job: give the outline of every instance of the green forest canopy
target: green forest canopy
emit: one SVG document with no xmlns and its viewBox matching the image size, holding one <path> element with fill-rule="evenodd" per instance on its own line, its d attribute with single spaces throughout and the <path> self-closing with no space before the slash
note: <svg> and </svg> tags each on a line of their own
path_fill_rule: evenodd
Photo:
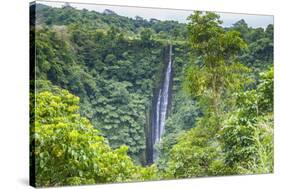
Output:
<svg viewBox="0 0 281 189">
<path fill-rule="evenodd" d="M 36 59 L 35 72 L 36 76 L 35 91 L 36 104 L 34 121 L 35 125 L 35 134 L 31 141 L 35 141 L 36 148 L 33 154 L 36 158 L 36 180 L 38 186 L 70 185 L 172 178 L 237 174 L 264 173 L 273 172 L 273 25 L 269 25 L 266 29 L 249 27 L 242 19 L 229 28 L 222 28 L 217 14 L 196 12 L 190 16 L 188 25 L 172 21 L 147 20 L 140 18 L 132 19 L 113 14 L 104 14 L 93 11 L 75 9 L 71 7 L 53 8 L 37 4 L 36 28 L 32 28 L 31 37 L 35 39 Z M 161 153 L 159 160 L 150 167 L 142 167 L 146 162 L 146 151 L 147 127 L 149 127 L 149 113 L 154 92 L 158 87 L 164 67 L 163 60 L 163 48 L 172 43 L 174 50 L 172 103 L 166 125 L 166 132 L 158 147 Z"/>
</svg>

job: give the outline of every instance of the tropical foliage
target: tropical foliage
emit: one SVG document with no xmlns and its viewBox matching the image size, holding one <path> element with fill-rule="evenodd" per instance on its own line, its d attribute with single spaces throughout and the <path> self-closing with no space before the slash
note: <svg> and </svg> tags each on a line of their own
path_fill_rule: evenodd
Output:
<svg viewBox="0 0 281 189">
<path fill-rule="evenodd" d="M 103 13 L 85 10 L 79 10 L 69 6 L 58 8 L 38 4 L 30 9 L 36 8 L 36 20 L 32 20 L 36 27 L 31 27 L 31 46 L 35 53 L 35 78 L 30 82 L 35 89 L 31 91 L 31 157 L 34 161 L 35 181 L 37 186 L 55 186 L 136 181 L 239 174 L 269 173 L 273 172 L 273 25 L 268 25 L 266 29 L 249 27 L 244 20 L 237 21 L 232 27 L 224 28 L 218 14 L 196 11 L 188 17 L 189 23 L 185 24 L 174 21 L 147 20 L 138 16 L 134 19 L 120 16 L 108 9 Z M 154 99 L 163 79 L 166 48 L 170 43 L 173 47 L 173 57 L 171 100 L 165 125 L 165 132 L 157 146 L 160 156 L 152 165 L 148 165 L 147 157 L 148 153 L 147 147 L 150 139 L 151 113 Z"/>
<path fill-rule="evenodd" d="M 79 98 L 71 94 L 68 91 L 55 88 L 55 94 L 47 91 L 38 93 L 36 96 L 35 119 L 35 133 L 32 139 L 36 147 L 34 153 L 35 157 L 35 163 L 36 185 L 41 186 L 71 185 L 100 183 L 109 182 L 134 181 L 155 178 L 155 167 L 143 168 L 134 164 L 131 158 L 127 155 L 128 147 L 123 145 L 114 150 L 108 144 L 107 140 L 101 136 L 100 132 L 94 128 L 86 118 L 80 116 L 79 111 Z"/>
</svg>

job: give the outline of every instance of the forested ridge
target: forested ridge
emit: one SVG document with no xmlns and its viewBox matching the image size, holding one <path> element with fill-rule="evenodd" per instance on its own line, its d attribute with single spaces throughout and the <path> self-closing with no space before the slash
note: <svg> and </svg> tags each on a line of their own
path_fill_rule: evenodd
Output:
<svg viewBox="0 0 281 189">
<path fill-rule="evenodd" d="M 35 42 L 32 47 L 35 51 L 35 70 L 36 80 L 31 82 L 36 90 L 31 92 L 31 99 L 35 98 L 36 106 L 30 105 L 35 114 L 31 114 L 32 131 L 31 144 L 36 144 L 30 156 L 35 157 L 36 186 L 73 185 L 113 182 L 136 181 L 222 175 L 265 173 L 273 172 L 273 25 L 268 25 L 266 29 L 249 27 L 243 19 L 237 22 L 231 27 L 223 28 L 218 14 L 207 12 L 194 12 L 189 18 L 189 23 L 185 24 L 174 21 L 147 20 L 138 16 L 134 19 L 120 16 L 110 10 L 100 13 L 84 9 L 79 10 L 69 6 L 57 8 L 36 4 L 36 18 L 30 21 L 37 26 L 31 28 L 31 39 Z M 163 73 L 166 68 L 165 61 L 165 50 L 169 44 L 173 47 L 173 70 L 171 101 L 165 126 L 165 133 L 157 147 L 160 154 L 159 159 L 150 166 L 147 161 L 147 147 L 153 99 L 163 77 Z M 35 11 L 34 4 L 30 11 Z"/>
</svg>

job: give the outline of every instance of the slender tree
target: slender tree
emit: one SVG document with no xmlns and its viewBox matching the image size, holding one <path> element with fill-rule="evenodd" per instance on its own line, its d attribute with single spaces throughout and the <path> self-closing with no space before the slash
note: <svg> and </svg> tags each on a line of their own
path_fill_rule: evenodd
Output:
<svg viewBox="0 0 281 189">
<path fill-rule="evenodd" d="M 186 78 L 186 88 L 194 97 L 198 97 L 199 101 L 201 101 L 201 105 L 205 107 L 204 111 L 206 115 L 213 116 L 218 119 L 221 115 L 224 107 L 222 98 L 229 97 L 230 92 L 234 89 L 237 89 L 241 87 L 245 84 L 245 79 L 244 74 L 248 69 L 237 62 L 237 58 L 238 52 L 247 47 L 246 43 L 242 39 L 239 32 L 235 31 L 225 31 L 221 26 L 222 22 L 217 14 L 209 12 L 203 13 L 198 11 L 188 17 L 189 22 L 188 27 L 188 41 L 191 51 L 191 56 L 190 67 L 187 71 Z"/>
</svg>

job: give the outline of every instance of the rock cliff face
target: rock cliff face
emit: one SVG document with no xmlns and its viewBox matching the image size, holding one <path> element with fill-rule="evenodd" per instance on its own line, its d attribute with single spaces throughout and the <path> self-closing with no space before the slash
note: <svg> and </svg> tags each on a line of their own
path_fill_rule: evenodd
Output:
<svg viewBox="0 0 281 189">
<path fill-rule="evenodd" d="M 148 135 L 147 154 L 147 163 L 150 164 L 154 162 L 158 158 L 159 154 L 156 147 L 165 131 L 165 121 L 167 117 L 171 98 L 172 80 L 172 47 L 170 44 L 169 46 L 165 48 L 164 59 L 165 68 L 163 71 L 162 78 L 160 81 L 159 86 L 156 90 L 154 94 L 151 111 L 150 127 Z"/>
</svg>

